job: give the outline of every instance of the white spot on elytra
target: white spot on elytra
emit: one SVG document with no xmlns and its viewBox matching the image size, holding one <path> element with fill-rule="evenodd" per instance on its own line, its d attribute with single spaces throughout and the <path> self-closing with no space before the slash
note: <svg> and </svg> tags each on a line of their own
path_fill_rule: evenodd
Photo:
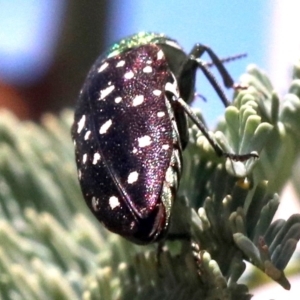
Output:
<svg viewBox="0 0 300 300">
<path fill-rule="evenodd" d="M 150 136 L 146 135 L 140 138 L 138 138 L 138 143 L 139 147 L 144 147 L 148 146 L 152 143 L 151 138 Z"/>
<path fill-rule="evenodd" d="M 130 224 L 130 229 L 133 229 L 135 226 L 135 222 L 133 220 Z"/>
<path fill-rule="evenodd" d="M 95 197 L 93 196 L 91 200 L 92 204 L 93 210 L 97 212 L 98 210 L 99 212 L 99 200 Z"/>
<path fill-rule="evenodd" d="M 110 119 L 104 123 L 100 128 L 99 133 L 102 134 L 106 133 L 108 129 L 109 129 L 112 124 L 112 120 Z"/>
<path fill-rule="evenodd" d="M 143 68 L 143 72 L 146 73 L 151 73 L 152 71 L 152 67 L 151 66 L 147 66 Z"/>
<path fill-rule="evenodd" d="M 157 112 L 157 117 L 161 117 L 160 118 L 164 116 L 165 116 L 165 112 L 161 111 L 159 112 Z"/>
<path fill-rule="evenodd" d="M 169 145 L 168 144 L 164 144 L 163 146 L 162 144 L 162 149 L 164 150 L 168 150 L 169 149 Z"/>
<path fill-rule="evenodd" d="M 153 94 L 156 96 L 160 96 L 162 92 L 163 91 L 159 90 L 155 89 L 157 90 L 153 90 Z"/>
<path fill-rule="evenodd" d="M 86 152 L 83 156 L 82 160 L 83 164 L 85 164 L 87 160 L 87 155 Z"/>
<path fill-rule="evenodd" d="M 115 103 L 120 103 L 122 101 L 122 97 L 117 97 L 114 99 Z"/>
<path fill-rule="evenodd" d="M 119 67 L 123 67 L 125 65 L 125 61 L 124 60 L 120 60 L 116 65 L 117 69 Z"/>
<path fill-rule="evenodd" d="M 137 148 L 134 147 L 132 151 L 133 154 L 137 153 L 138 149 L 137 151 Z"/>
<path fill-rule="evenodd" d="M 84 115 L 83 115 L 78 123 L 77 133 L 79 134 L 81 132 L 85 125 L 86 120 L 86 116 Z"/>
<path fill-rule="evenodd" d="M 78 170 L 78 175 L 79 181 L 81 179 L 82 175 L 82 174 L 81 170 Z"/>
<path fill-rule="evenodd" d="M 162 50 L 159 50 L 157 53 L 157 60 L 161 60 L 164 56 L 164 54 Z"/>
<path fill-rule="evenodd" d="M 176 98 L 178 99 L 180 97 L 177 84 L 176 79 L 173 84 L 171 82 L 167 82 L 165 86 L 165 90 L 170 92 L 175 95 Z"/>
<path fill-rule="evenodd" d="M 99 73 L 106 69 L 109 65 L 107 62 L 103 63 L 98 69 L 98 73 Z"/>
<path fill-rule="evenodd" d="M 111 196 L 109 199 L 109 204 L 112 210 L 120 205 L 119 199 L 115 196 Z"/>
<path fill-rule="evenodd" d="M 113 85 L 109 86 L 106 88 L 100 91 L 100 95 L 99 100 L 102 100 L 103 99 L 111 93 L 115 88 L 115 87 L 116 86 Z"/>
<path fill-rule="evenodd" d="M 131 70 L 129 71 L 128 72 L 124 74 L 124 78 L 127 79 L 132 79 L 134 76 L 133 70 L 132 72 Z"/>
<path fill-rule="evenodd" d="M 91 131 L 88 131 L 85 133 L 84 140 L 88 140 L 91 134 Z"/>
<path fill-rule="evenodd" d="M 133 100 L 133 106 L 137 106 L 143 103 L 144 101 L 144 96 L 142 95 L 137 95 Z"/>
<path fill-rule="evenodd" d="M 99 160 L 100 162 L 101 157 L 99 153 L 97 151 L 95 154 L 94 152 L 93 160 L 92 164 L 95 165 L 96 165 Z"/>
<path fill-rule="evenodd" d="M 131 184 L 137 181 L 139 175 L 137 171 L 134 171 L 130 173 L 127 180 L 128 183 Z"/>
</svg>

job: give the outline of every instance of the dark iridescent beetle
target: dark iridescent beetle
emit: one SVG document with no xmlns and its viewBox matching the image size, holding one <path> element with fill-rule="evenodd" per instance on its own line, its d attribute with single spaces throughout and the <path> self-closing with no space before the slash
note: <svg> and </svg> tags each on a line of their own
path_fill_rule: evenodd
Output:
<svg viewBox="0 0 300 300">
<path fill-rule="evenodd" d="M 226 87 L 233 87 L 233 81 L 221 62 L 211 49 L 203 45 L 197 44 L 189 55 L 185 54 L 177 42 L 163 35 L 150 33 L 139 33 L 112 46 L 106 54 L 97 59 L 90 71 L 80 93 L 76 108 L 74 123 L 72 129 L 79 179 L 83 195 L 88 206 L 101 223 L 110 230 L 138 244 L 146 244 L 160 240 L 165 236 L 169 224 L 171 208 L 175 197 L 181 172 L 182 158 L 182 151 L 186 146 L 188 138 L 186 115 L 187 113 L 208 139 L 218 155 L 222 155 L 236 159 L 247 159 L 249 155 L 233 155 L 224 153 L 209 135 L 204 126 L 192 112 L 188 105 L 194 97 L 196 71 L 200 67 L 224 103 L 229 105 L 223 92 L 211 74 L 199 59 L 204 52 L 208 53 L 223 78 Z"/>
</svg>

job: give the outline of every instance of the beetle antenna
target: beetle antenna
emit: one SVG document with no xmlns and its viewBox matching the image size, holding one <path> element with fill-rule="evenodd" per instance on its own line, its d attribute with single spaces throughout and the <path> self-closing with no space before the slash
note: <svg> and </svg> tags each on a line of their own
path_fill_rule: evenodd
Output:
<svg viewBox="0 0 300 300">
<path fill-rule="evenodd" d="M 226 57 L 219 60 L 223 63 L 233 62 L 233 61 L 247 57 L 247 53 L 242 53 L 240 54 L 239 54 L 232 56 Z M 208 62 L 204 62 L 204 64 L 205 66 L 210 68 L 215 66 L 215 63 L 212 61 Z"/>
</svg>

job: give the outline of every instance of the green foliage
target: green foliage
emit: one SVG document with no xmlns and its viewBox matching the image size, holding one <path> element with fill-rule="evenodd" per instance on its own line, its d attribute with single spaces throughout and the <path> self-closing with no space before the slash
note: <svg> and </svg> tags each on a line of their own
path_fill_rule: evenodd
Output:
<svg viewBox="0 0 300 300">
<path fill-rule="evenodd" d="M 181 239 L 166 241 L 158 253 L 156 245 L 136 246 L 105 230 L 94 218 L 88 210 L 82 198 L 77 179 L 74 158 L 74 151 L 70 136 L 73 112 L 69 110 L 63 111 L 59 117 L 48 114 L 43 117 L 39 126 L 31 122 L 20 122 L 6 110 L 0 113 L 0 299 L 205 299 L 251 299 L 247 286 L 238 282 L 245 269 L 245 261 L 250 262 L 284 287 L 289 289 L 289 283 L 284 272 L 300 237 L 300 215 L 294 214 L 287 220 L 271 221 L 279 205 L 279 194 L 287 180 L 294 174 L 293 180 L 299 188 L 299 168 L 295 168 L 300 148 L 300 68 L 296 66 L 292 83 L 288 94 L 280 101 L 267 77 L 253 65 L 242 77 L 241 82 L 249 87 L 236 92 L 233 105 L 227 108 L 214 136 L 225 152 L 240 153 L 258 152 L 259 160 L 252 158 L 242 163 L 217 157 L 206 140 L 194 125 L 190 129 L 190 143 L 184 154 L 184 171 L 177 200 L 173 207 L 170 236 L 187 234 L 192 240 Z"/>
</svg>

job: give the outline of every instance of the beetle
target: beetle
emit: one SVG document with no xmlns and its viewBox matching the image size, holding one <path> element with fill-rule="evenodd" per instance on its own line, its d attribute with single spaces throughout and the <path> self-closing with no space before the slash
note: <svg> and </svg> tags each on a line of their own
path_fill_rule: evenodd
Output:
<svg viewBox="0 0 300 300">
<path fill-rule="evenodd" d="M 72 130 L 79 181 L 87 205 L 100 222 L 111 231 L 116 233 L 137 244 L 146 244 L 158 241 L 165 237 L 169 226 L 171 210 L 179 183 L 182 166 L 182 153 L 188 142 L 187 115 L 191 118 L 207 138 L 218 155 L 242 160 L 251 157 L 248 155 L 237 155 L 224 153 L 192 111 L 188 104 L 194 99 L 196 71 L 201 68 L 225 105 L 229 104 L 220 86 L 200 59 L 203 53 L 207 52 L 223 78 L 226 87 L 233 87 L 234 83 L 221 61 L 211 49 L 201 44 L 196 44 L 190 54 L 186 54 L 176 41 L 162 34 L 150 33 L 139 33 L 114 44 L 108 51 L 97 59 L 87 76 L 77 102 Z"/>
</svg>

